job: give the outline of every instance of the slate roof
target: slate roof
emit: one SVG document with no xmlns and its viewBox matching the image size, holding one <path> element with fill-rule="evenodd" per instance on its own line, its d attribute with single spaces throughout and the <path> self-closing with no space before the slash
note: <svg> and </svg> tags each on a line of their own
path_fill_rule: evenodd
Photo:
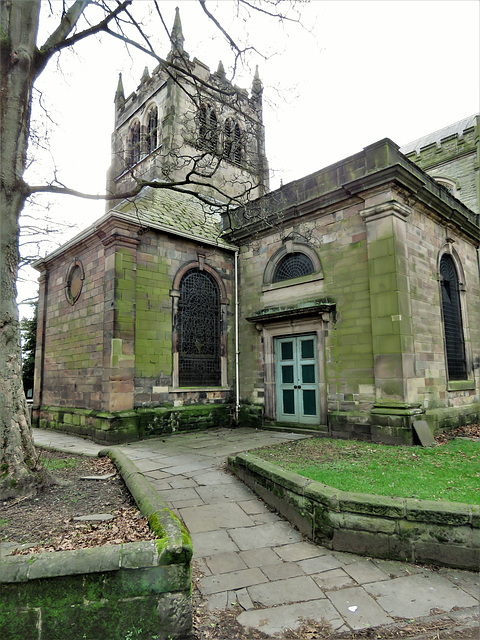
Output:
<svg viewBox="0 0 480 640">
<path fill-rule="evenodd" d="M 217 245 L 232 246 L 222 239 L 220 211 L 220 205 L 210 204 L 203 202 L 190 193 L 182 191 L 175 191 L 171 189 L 146 186 L 135 198 L 124 200 L 113 208 L 112 212 L 118 214 L 123 218 L 144 226 L 180 235 L 199 241 Z"/>
<path fill-rule="evenodd" d="M 406 155 L 413 152 L 419 153 L 420 149 L 428 146 L 432 144 L 440 145 L 440 141 L 453 135 L 461 137 L 464 131 L 469 128 L 474 126 L 476 115 L 472 115 L 460 121 L 449 125 L 444 128 L 429 134 L 404 145 L 400 148 L 400 152 Z"/>
</svg>

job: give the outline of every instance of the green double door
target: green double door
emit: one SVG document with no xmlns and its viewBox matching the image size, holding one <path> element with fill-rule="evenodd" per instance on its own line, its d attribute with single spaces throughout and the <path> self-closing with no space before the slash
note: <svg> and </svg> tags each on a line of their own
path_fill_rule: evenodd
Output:
<svg viewBox="0 0 480 640">
<path fill-rule="evenodd" d="M 317 347 L 315 335 L 277 338 L 275 342 L 276 395 L 277 415 L 278 421 L 312 424 L 319 424 L 318 368 L 316 355 Z"/>
</svg>

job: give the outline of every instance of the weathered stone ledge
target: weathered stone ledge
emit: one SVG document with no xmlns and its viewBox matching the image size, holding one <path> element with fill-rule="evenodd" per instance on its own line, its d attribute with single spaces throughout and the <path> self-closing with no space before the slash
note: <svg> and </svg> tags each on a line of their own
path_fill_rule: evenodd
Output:
<svg viewBox="0 0 480 640">
<path fill-rule="evenodd" d="M 48 638 L 62 640 L 67 637 L 73 640 L 123 640 L 129 630 L 139 638 L 156 637 L 160 640 L 185 640 L 191 637 L 192 626 L 191 571 L 192 544 L 187 530 L 167 506 L 136 466 L 122 452 L 108 449 L 100 452 L 113 460 L 143 515 L 148 518 L 149 523 L 156 536 L 154 540 L 67 551 L 35 553 L 13 556 L 0 554 L 0 637 L 15 640 Z"/>
<path fill-rule="evenodd" d="M 200 430 L 228 426 L 230 422 L 230 405 L 223 402 L 186 404 L 179 407 L 165 406 L 138 408 L 126 411 L 107 412 L 68 407 L 46 406 L 32 406 L 32 424 L 36 427 L 73 434 L 82 437 L 87 437 L 100 444 L 106 446 L 184 431 Z"/>
<path fill-rule="evenodd" d="M 281 468 L 247 452 L 228 459 L 229 468 L 266 502 L 275 508 L 310 538 L 328 548 L 381 558 L 387 558 L 411 562 L 429 563 L 478 571 L 480 558 L 480 506 L 457 503 L 449 503 L 381 496 L 341 491 Z"/>
</svg>

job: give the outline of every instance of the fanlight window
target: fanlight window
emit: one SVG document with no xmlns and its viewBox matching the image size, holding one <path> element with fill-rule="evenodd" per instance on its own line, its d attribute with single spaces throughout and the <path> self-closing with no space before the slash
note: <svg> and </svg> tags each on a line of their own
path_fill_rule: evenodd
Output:
<svg viewBox="0 0 480 640">
<path fill-rule="evenodd" d="M 199 145 L 204 148 L 215 153 L 217 151 L 218 135 L 218 125 L 216 113 L 211 106 L 207 104 L 203 104 L 200 109 L 199 114 Z"/>
<path fill-rule="evenodd" d="M 219 288 L 214 278 L 204 271 L 193 269 L 185 274 L 180 283 L 180 294 L 177 319 L 179 370 L 179 386 L 219 386 L 221 382 L 221 360 L 220 337 L 221 328 L 220 295 Z"/>
<path fill-rule="evenodd" d="M 130 130 L 129 143 L 129 163 L 132 165 L 137 163 L 140 159 L 140 124 L 137 122 L 132 125 Z"/>
<path fill-rule="evenodd" d="M 242 136 L 240 126 L 230 118 L 225 121 L 224 132 L 225 136 L 224 149 L 224 155 L 230 160 L 239 164 L 242 160 Z"/>
<path fill-rule="evenodd" d="M 147 131 L 146 146 L 148 154 L 155 150 L 158 144 L 158 112 L 157 107 L 152 107 L 149 112 L 148 116 L 147 127 Z"/>
<path fill-rule="evenodd" d="M 450 380 L 464 380 L 467 376 L 464 339 L 462 318 L 459 289 L 459 284 L 457 272 L 453 259 L 450 255 L 445 255 L 441 258 L 440 267 L 442 307 L 446 349 L 446 353 L 448 376 Z"/>
<path fill-rule="evenodd" d="M 289 253 L 280 261 L 275 270 L 273 281 L 275 283 L 308 275 L 314 272 L 314 266 L 310 258 L 306 255 L 299 252 Z"/>
</svg>

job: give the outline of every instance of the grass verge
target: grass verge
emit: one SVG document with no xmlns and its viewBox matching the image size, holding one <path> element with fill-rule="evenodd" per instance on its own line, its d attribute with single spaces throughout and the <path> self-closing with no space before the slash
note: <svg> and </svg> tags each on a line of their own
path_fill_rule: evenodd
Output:
<svg viewBox="0 0 480 640">
<path fill-rule="evenodd" d="M 314 438 L 266 447 L 250 452 L 265 460 L 277 464 L 286 469 L 341 490 L 380 495 L 474 504 L 480 504 L 480 443 L 464 440 L 453 440 L 443 445 L 430 448 L 393 446 L 354 441 Z"/>
</svg>

